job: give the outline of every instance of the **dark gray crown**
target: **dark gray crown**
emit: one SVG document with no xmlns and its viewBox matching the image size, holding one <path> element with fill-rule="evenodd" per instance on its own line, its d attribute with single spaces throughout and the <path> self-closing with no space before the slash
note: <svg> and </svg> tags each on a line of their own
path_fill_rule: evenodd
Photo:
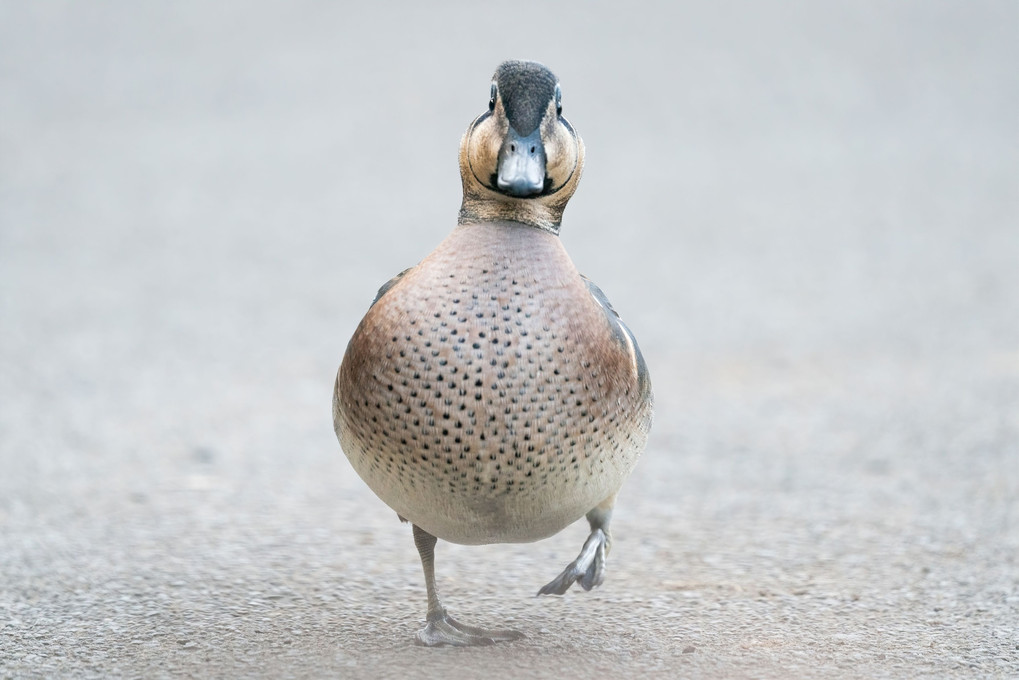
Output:
<svg viewBox="0 0 1019 680">
<path fill-rule="evenodd" d="M 497 69 L 493 77 L 501 97 L 508 121 L 513 128 L 522 136 L 530 135 L 539 125 L 549 103 L 555 96 L 555 89 L 559 79 L 547 68 L 539 62 L 510 60 L 502 63 Z"/>
</svg>

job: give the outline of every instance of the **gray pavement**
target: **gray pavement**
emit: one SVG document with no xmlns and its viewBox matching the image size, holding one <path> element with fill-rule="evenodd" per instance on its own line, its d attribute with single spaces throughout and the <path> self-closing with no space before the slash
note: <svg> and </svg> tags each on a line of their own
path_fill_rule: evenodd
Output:
<svg viewBox="0 0 1019 680">
<path fill-rule="evenodd" d="M 647 678 L 1019 677 L 1019 59 L 1019 6 L 1014 2 L 549 3 L 400 5 L 328 3 L 23 3 L 0 0 L 0 678 L 66 677 Z M 345 344 L 380 283 L 426 254 L 452 228 L 459 203 L 456 146 L 465 126 L 487 103 L 489 75 L 501 59 L 542 59 L 562 77 L 565 112 L 587 142 L 588 169 L 564 220 L 563 239 L 581 270 L 600 283 L 642 343 L 653 375 L 659 408 L 648 451 L 621 495 L 607 580 L 596 592 L 538 599 L 532 595 L 574 556 L 587 532 L 579 525 L 538 544 L 478 547 L 438 546 L 438 584 L 456 616 L 525 631 L 524 641 L 479 650 L 421 649 L 411 643 L 424 611 L 424 588 L 409 530 L 357 479 L 339 450 L 330 423 L 330 387 Z"/>
</svg>

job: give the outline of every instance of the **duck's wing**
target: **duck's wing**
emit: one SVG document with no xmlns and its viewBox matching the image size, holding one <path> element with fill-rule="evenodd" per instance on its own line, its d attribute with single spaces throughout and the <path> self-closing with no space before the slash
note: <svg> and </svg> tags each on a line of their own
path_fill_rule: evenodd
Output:
<svg viewBox="0 0 1019 680">
<path fill-rule="evenodd" d="M 372 302 L 371 306 L 373 306 L 387 293 L 410 271 L 415 267 L 409 267 L 398 274 L 382 285 L 378 290 L 375 297 Z"/>
<path fill-rule="evenodd" d="M 649 371 L 645 360 L 634 335 L 622 320 L 611 304 L 604 292 L 588 277 L 581 275 L 591 295 L 602 309 L 617 341 L 625 349 L 631 354 L 637 376 L 642 398 L 649 400 L 653 398 Z"/>
</svg>

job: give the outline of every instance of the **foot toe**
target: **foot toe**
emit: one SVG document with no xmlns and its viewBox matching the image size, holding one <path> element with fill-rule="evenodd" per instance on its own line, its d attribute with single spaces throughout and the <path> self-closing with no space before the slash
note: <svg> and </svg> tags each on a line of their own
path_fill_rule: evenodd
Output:
<svg viewBox="0 0 1019 680">
<path fill-rule="evenodd" d="M 578 558 L 569 564 L 561 574 L 539 590 L 538 595 L 556 594 L 562 595 L 578 580 L 586 592 L 603 583 L 605 570 L 607 535 L 600 529 L 595 529 L 588 538 Z"/>
<path fill-rule="evenodd" d="M 579 580 L 581 585 L 585 591 L 589 591 L 593 588 L 602 584 L 604 580 L 605 568 L 605 545 L 599 545 L 595 558 Z"/>
<path fill-rule="evenodd" d="M 575 563 L 572 563 L 558 576 L 539 590 L 538 595 L 547 595 L 551 594 L 562 595 L 570 588 L 580 575 L 579 571 L 576 567 Z"/>
<path fill-rule="evenodd" d="M 460 623 L 447 615 L 443 615 L 427 622 L 425 627 L 417 633 L 416 642 L 424 646 L 484 646 L 491 645 L 497 642 L 517 640 L 524 637 L 522 633 L 514 630 L 504 629 L 485 629 Z"/>
</svg>

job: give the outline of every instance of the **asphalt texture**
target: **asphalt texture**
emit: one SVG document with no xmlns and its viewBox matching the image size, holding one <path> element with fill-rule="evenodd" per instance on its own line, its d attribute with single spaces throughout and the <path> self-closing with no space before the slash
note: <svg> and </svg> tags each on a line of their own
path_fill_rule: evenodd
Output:
<svg viewBox="0 0 1019 680">
<path fill-rule="evenodd" d="M 0 678 L 100 677 L 605 678 L 918 678 L 1019 677 L 1019 62 L 1019 4 L 999 2 L 452 3 L 25 3 L 0 1 Z M 582 523 L 536 545 L 437 547 L 438 586 L 454 616 L 480 625 L 516 627 L 527 639 L 482 649 L 424 649 L 412 643 L 424 617 L 425 592 L 411 533 L 354 475 L 331 432 L 330 389 L 347 341 L 381 282 L 422 258 L 453 227 L 459 203 L 457 141 L 487 102 L 491 72 L 503 58 L 541 59 L 562 78 L 564 111 L 587 144 L 587 171 L 565 215 L 562 237 L 579 268 L 603 288 L 644 347 L 658 399 L 649 448 L 619 497 L 606 584 L 592 592 L 537 598 L 534 593 L 575 557 L 587 532 Z"/>
</svg>

